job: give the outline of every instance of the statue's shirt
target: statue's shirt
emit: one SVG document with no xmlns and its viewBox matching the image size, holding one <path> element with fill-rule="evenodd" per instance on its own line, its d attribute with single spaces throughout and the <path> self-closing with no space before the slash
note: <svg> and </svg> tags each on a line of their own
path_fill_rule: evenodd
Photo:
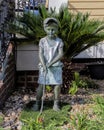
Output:
<svg viewBox="0 0 104 130">
<path fill-rule="evenodd" d="M 47 37 L 43 38 L 42 38 L 39 43 L 39 46 L 43 49 L 43 53 L 45 61 L 46 64 L 51 62 L 58 54 L 59 49 L 63 47 L 63 43 L 61 39 L 60 38 L 56 38 L 53 42 L 55 43 L 50 44 L 50 43 L 47 38 Z M 54 64 L 52 65 L 54 66 L 58 66 L 63 64 L 59 61 Z"/>
</svg>

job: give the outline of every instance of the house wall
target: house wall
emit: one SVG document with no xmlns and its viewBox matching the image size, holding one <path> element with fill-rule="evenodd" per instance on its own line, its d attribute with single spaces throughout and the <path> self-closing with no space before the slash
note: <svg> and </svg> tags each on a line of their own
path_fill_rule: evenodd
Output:
<svg viewBox="0 0 104 130">
<path fill-rule="evenodd" d="M 38 46 L 34 44 L 30 43 L 28 44 L 22 44 L 18 45 L 16 50 L 17 58 L 17 66 L 16 67 L 17 71 L 25 71 L 32 70 L 30 71 L 38 70 L 38 65 L 39 61 L 38 54 Z"/>
<path fill-rule="evenodd" d="M 39 61 L 38 54 L 38 46 L 33 43 L 29 43 L 31 44 L 21 44 L 17 46 L 16 52 L 17 56 L 17 60 L 15 61 L 17 61 L 16 66 L 17 74 L 16 85 L 19 87 L 24 87 L 28 89 L 31 89 L 36 90 L 36 89 L 38 85 L 37 80 L 38 82 L 38 65 Z"/>
<path fill-rule="evenodd" d="M 28 71 L 24 70 L 26 71 L 17 71 L 17 76 L 15 77 L 17 77 L 16 81 L 16 85 L 19 87 L 24 87 L 28 89 L 31 89 L 35 91 L 38 86 L 38 81 L 37 83 L 38 79 L 38 70 L 32 70 L 34 71 L 30 70 Z"/>
<path fill-rule="evenodd" d="M 86 12 L 90 13 L 90 18 L 94 18 L 102 20 L 103 18 L 104 20 L 104 0 L 59 0 L 58 1 L 54 0 L 46 0 L 47 6 L 48 7 L 50 7 L 51 4 L 54 8 L 55 4 L 57 8 L 58 7 L 59 9 L 60 3 L 63 3 L 63 1 L 66 3 L 66 1 L 68 1 L 68 7 L 70 11 L 75 13 L 79 12 L 86 13 Z"/>
<path fill-rule="evenodd" d="M 104 0 L 68 0 L 68 7 L 70 11 L 76 14 L 78 12 L 87 13 L 87 11 L 90 15 L 91 20 L 92 19 L 96 19 L 103 20 L 104 18 Z M 104 42 L 102 41 L 101 43 L 97 44 L 97 46 L 90 47 L 90 48 L 82 52 L 77 56 L 74 58 L 104 58 L 104 53 L 103 55 L 104 49 Z"/>
<path fill-rule="evenodd" d="M 67 6 L 68 4 L 68 0 L 48 0 L 48 7 L 50 11 L 50 8 L 54 9 L 55 7 L 56 12 L 59 12 L 59 7 L 60 9 L 61 5 Z"/>
<path fill-rule="evenodd" d="M 86 12 L 90 13 L 90 18 L 94 18 L 102 20 L 104 19 L 104 0 L 68 0 L 69 2 L 68 6 L 69 10 L 75 13 L 79 12 L 86 13 Z"/>
</svg>

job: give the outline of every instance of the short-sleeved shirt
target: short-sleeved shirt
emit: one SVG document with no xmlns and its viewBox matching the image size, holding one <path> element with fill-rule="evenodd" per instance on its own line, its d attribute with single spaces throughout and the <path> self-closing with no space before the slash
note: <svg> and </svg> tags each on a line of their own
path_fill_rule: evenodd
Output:
<svg viewBox="0 0 104 130">
<path fill-rule="evenodd" d="M 63 63 L 59 60 L 50 67 L 48 69 L 46 76 L 45 76 L 42 65 L 41 64 L 40 62 L 39 64 L 39 76 L 38 83 L 41 84 L 53 85 L 62 84 L 62 69 Z M 45 37 L 41 39 L 39 43 L 39 45 L 43 50 L 43 56 L 46 64 L 51 62 L 58 54 L 59 53 L 59 49 L 62 48 L 63 50 L 63 43 L 61 39 L 60 38 L 56 38 L 55 41 L 54 45 L 50 45 L 47 38 Z"/>
</svg>

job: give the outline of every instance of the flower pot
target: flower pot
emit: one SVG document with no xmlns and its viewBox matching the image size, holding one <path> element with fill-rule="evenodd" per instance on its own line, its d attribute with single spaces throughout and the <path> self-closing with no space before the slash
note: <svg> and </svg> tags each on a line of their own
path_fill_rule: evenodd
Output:
<svg viewBox="0 0 104 130">
<path fill-rule="evenodd" d="M 100 64 L 94 63 L 93 64 L 89 64 L 88 67 L 91 78 L 96 79 L 104 79 L 104 63 L 98 63 Z"/>
</svg>

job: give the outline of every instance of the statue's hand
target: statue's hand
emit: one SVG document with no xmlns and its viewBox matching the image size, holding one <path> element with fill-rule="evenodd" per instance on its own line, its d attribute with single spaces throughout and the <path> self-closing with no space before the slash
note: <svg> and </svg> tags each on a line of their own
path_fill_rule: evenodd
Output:
<svg viewBox="0 0 104 130">
<path fill-rule="evenodd" d="M 46 73 L 47 72 L 47 68 L 44 64 L 43 69 Z"/>
<path fill-rule="evenodd" d="M 49 63 L 47 64 L 47 68 L 48 68 L 53 64 Z"/>
</svg>

